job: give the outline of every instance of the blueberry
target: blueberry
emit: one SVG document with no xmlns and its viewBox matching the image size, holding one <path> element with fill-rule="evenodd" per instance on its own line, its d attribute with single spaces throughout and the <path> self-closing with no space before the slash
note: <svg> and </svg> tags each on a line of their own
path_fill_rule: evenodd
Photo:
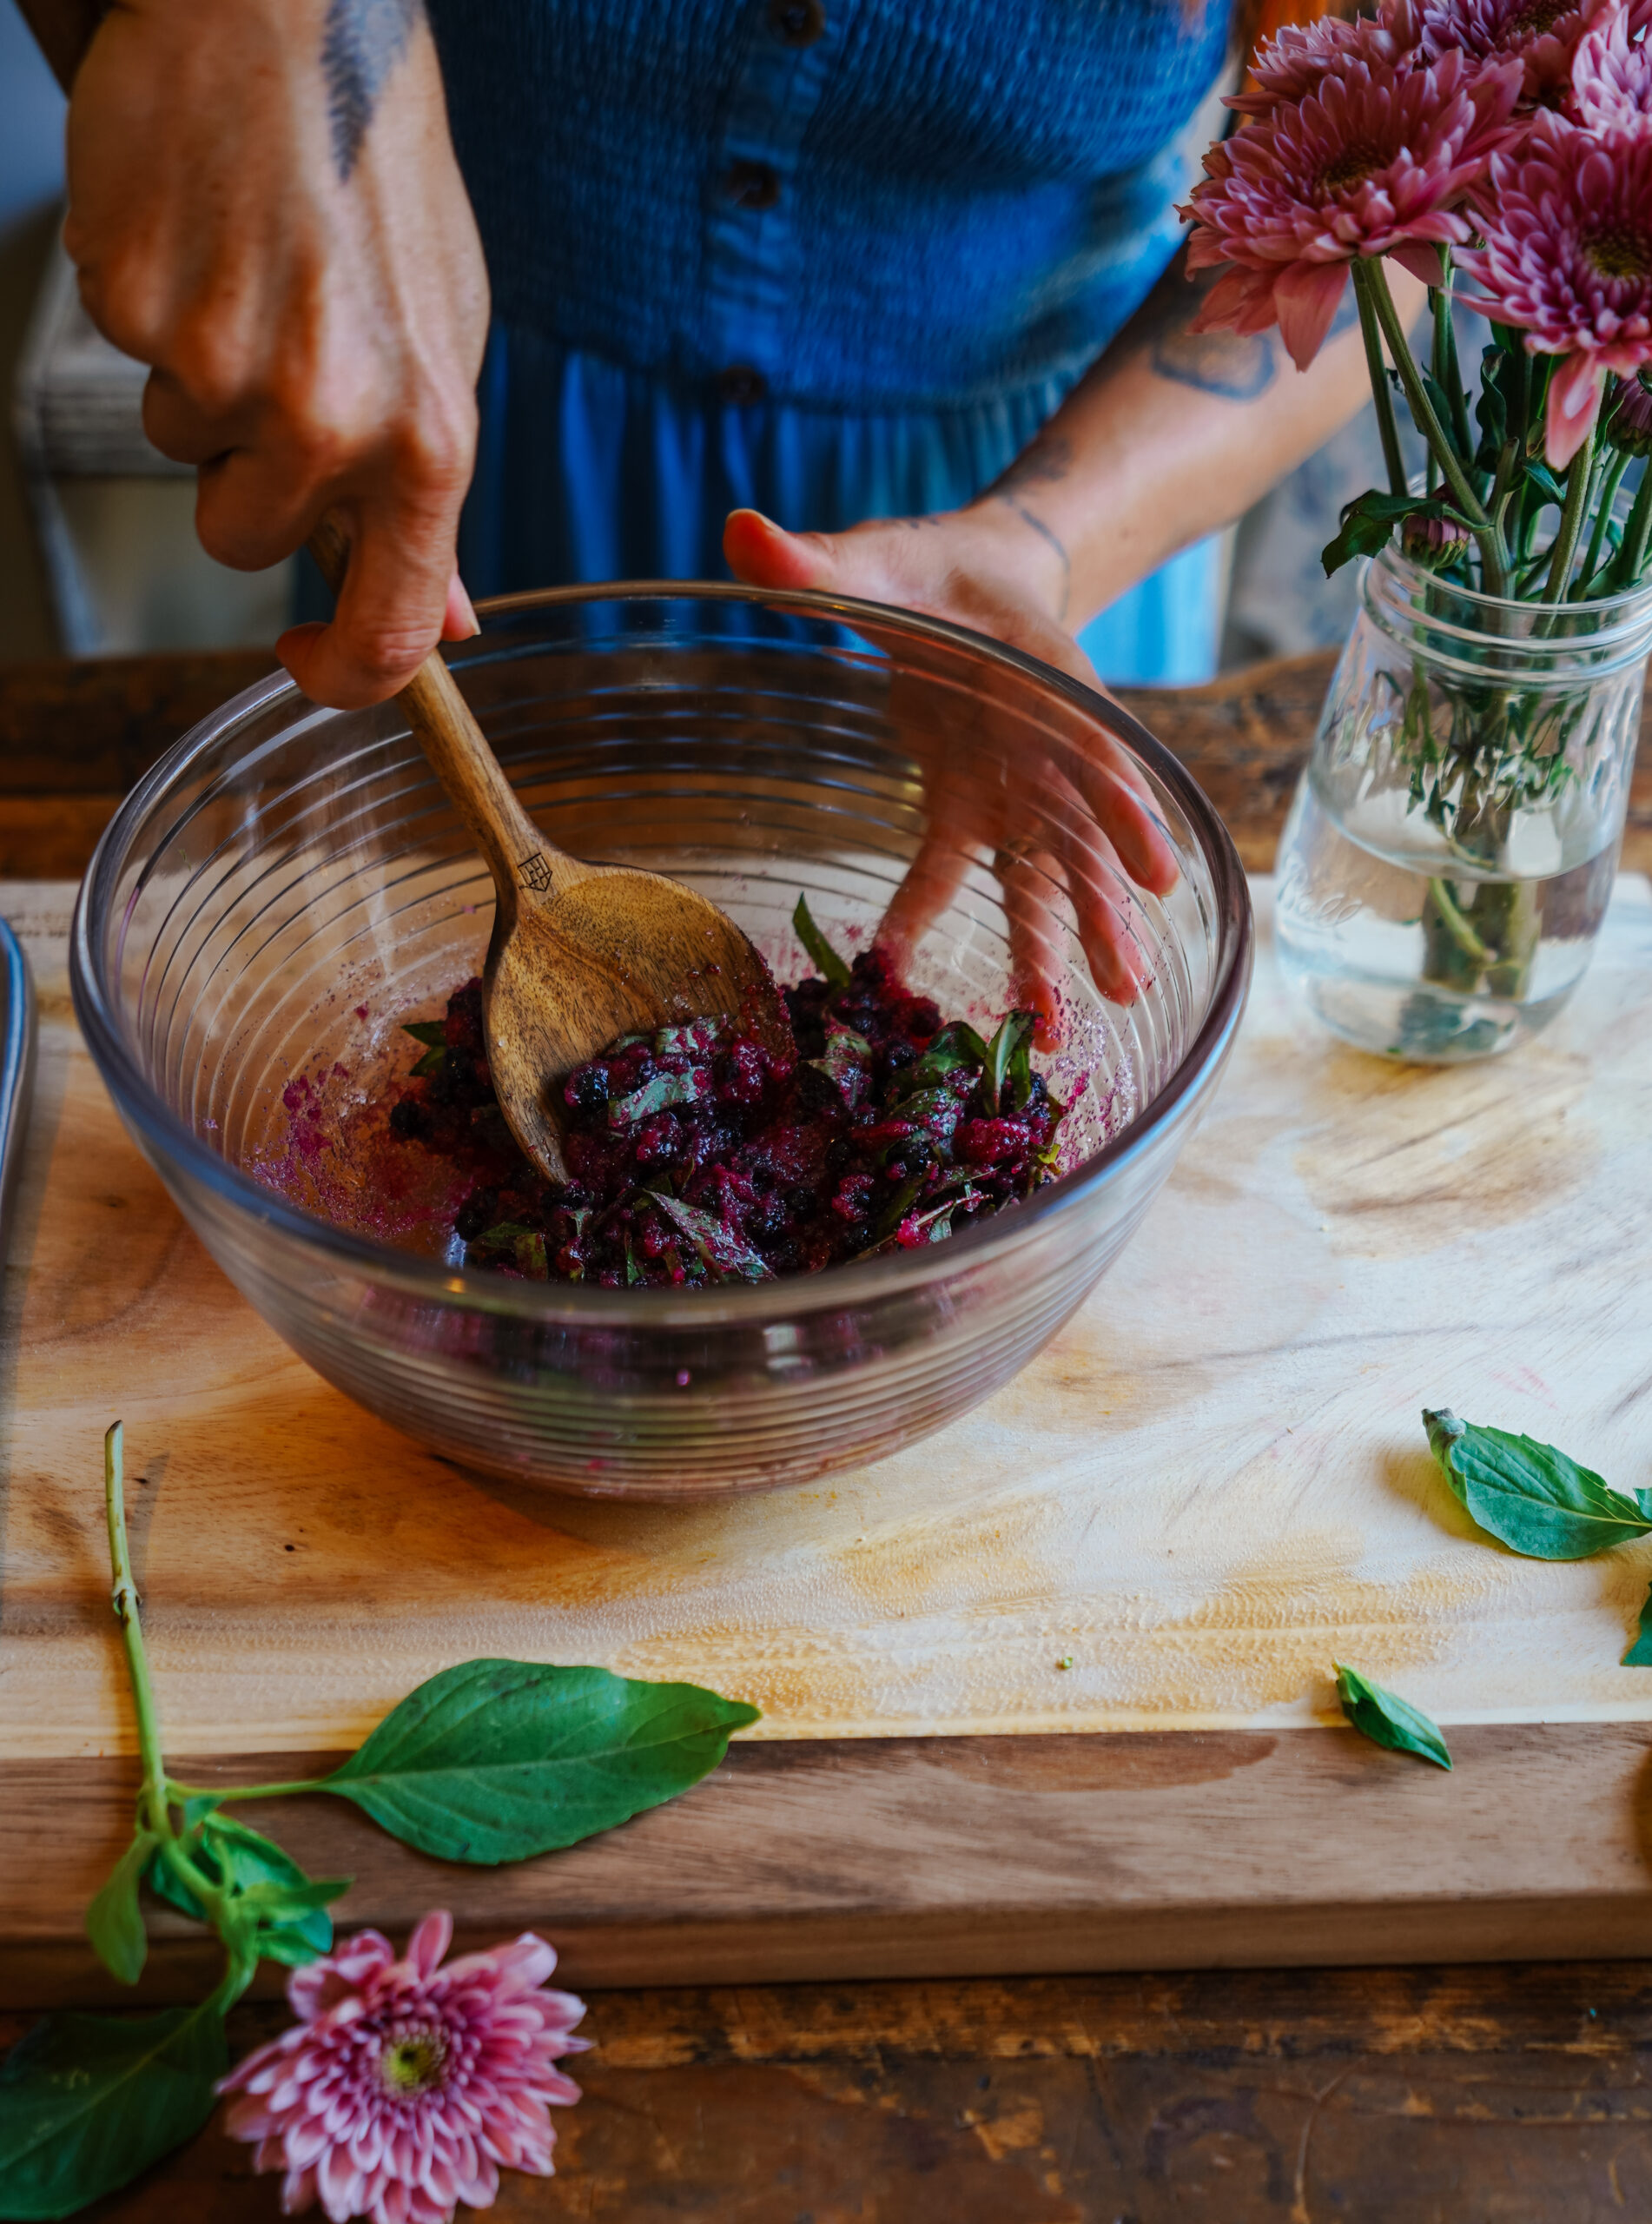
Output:
<svg viewBox="0 0 1652 2224">
<path fill-rule="evenodd" d="M 427 1123 L 422 1109 L 416 1100 L 411 1097 L 402 1097 L 393 1107 L 389 1116 L 389 1125 L 392 1132 L 399 1137 L 406 1140 L 417 1139 L 424 1134 Z"/>
</svg>

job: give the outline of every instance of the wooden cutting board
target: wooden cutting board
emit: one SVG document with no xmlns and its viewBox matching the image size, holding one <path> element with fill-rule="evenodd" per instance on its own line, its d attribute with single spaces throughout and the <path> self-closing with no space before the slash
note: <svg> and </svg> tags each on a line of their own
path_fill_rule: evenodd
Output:
<svg viewBox="0 0 1652 2224">
<path fill-rule="evenodd" d="M 73 1030 L 63 970 L 69 888 L 15 884 L 5 892 L 41 984 L 42 1055 L 23 1190 L 10 1249 L 0 1390 L 0 1998 L 89 1996 L 97 1986 L 78 1915 L 121 1839 L 133 1750 L 102 1533 L 99 1439 L 117 1412 L 127 1426 L 134 1542 L 170 1750 L 198 1777 L 229 1757 L 338 1752 L 426 1673 L 472 1654 L 599 1661 L 632 1674 L 694 1677 L 764 1708 L 753 1738 L 691 1797 L 585 1848 L 505 1873 L 453 1870 L 405 1853 L 347 1812 L 299 1802 L 271 1825 L 313 1869 L 359 1876 L 345 1916 L 395 1923 L 442 1902 L 473 1930 L 549 1925 L 579 1982 L 1487 1954 L 1646 1952 L 1652 1940 L 1637 1790 L 1652 1744 L 1652 1676 L 1617 1666 L 1652 1571 L 1646 1547 L 1563 1569 L 1521 1561 L 1478 1539 L 1431 1470 L 1416 1416 L 1425 1400 L 1557 1440 L 1626 1487 L 1652 1480 L 1642 1413 L 1652 1338 L 1652 892 L 1625 879 L 1583 991 L 1550 1035 L 1505 1062 L 1453 1074 L 1391 1069 L 1340 1049 L 1292 1017 L 1273 970 L 1265 883 L 1259 983 L 1218 1103 L 1139 1237 L 1076 1320 L 1014 1385 L 942 1435 L 834 1486 L 669 1509 L 565 1501 L 462 1475 L 356 1410 L 292 1357 L 221 1281 L 120 1128 Z M 1333 1657 L 1398 1686 L 1449 1725 L 1460 1766 L 1450 1777 L 1378 1752 L 1334 1725 Z M 202 1956 L 165 1916 L 154 1985 L 187 1989 Z"/>
</svg>

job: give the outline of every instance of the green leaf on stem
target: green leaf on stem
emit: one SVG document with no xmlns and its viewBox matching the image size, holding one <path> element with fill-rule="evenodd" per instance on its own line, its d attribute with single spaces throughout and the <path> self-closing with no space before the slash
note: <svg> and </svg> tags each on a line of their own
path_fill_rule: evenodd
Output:
<svg viewBox="0 0 1652 2224">
<path fill-rule="evenodd" d="M 1441 1731 L 1431 1718 L 1395 1694 L 1373 1683 L 1349 1666 L 1337 1662 L 1335 1668 L 1337 1689 L 1344 1713 L 1351 1726 L 1374 1743 L 1390 1750 L 1411 1753 L 1450 1771 L 1453 1764 Z"/>
<path fill-rule="evenodd" d="M 334 1929 L 325 1907 L 347 1890 L 349 1879 L 314 1883 L 278 1844 L 233 1817 L 213 1811 L 184 1841 L 185 1850 L 211 1883 L 228 1888 L 235 1902 L 244 1901 L 256 1924 L 254 1941 L 258 1952 L 289 1966 L 299 1966 L 331 1949 Z M 158 1854 L 150 1862 L 143 1881 L 153 1892 L 197 1921 L 207 1921 L 206 1909 Z"/>
<path fill-rule="evenodd" d="M 401 1030 L 427 1048 L 446 1048 L 446 1024 L 440 1021 L 404 1023 Z"/>
<path fill-rule="evenodd" d="M 387 1717 L 354 1755 L 316 1787 L 350 1799 L 400 1840 L 439 1858 L 487 1865 L 519 1860 L 578 1842 L 684 1791 L 721 1762 L 731 1732 L 758 1719 L 760 1710 L 691 1685 L 633 1681 L 593 1666 L 559 1666 L 482 1658 L 446 1670 L 423 1684 Z"/>
<path fill-rule="evenodd" d="M 1611 1489 L 1599 1475 L 1582 1466 L 1557 1448 L 1520 1436 L 1464 1422 L 1449 1411 L 1423 1413 L 1432 1451 L 1454 1493 L 1477 1524 L 1519 1554 L 1551 1561 L 1576 1560 L 1652 1532 L 1652 1518 L 1642 1493 L 1634 1499 Z"/>
<path fill-rule="evenodd" d="M 101 1960 L 121 1983 L 135 1984 L 141 1974 L 147 1955 L 147 1934 L 138 1903 L 138 1885 L 150 1856 L 158 1842 L 155 1833 L 140 1828 L 122 1855 L 107 1881 L 89 1905 L 84 1917 L 86 1931 Z"/>
<path fill-rule="evenodd" d="M 1451 504 L 1443 498 L 1392 494 L 1371 489 L 1343 506 L 1340 530 L 1322 552 L 1321 561 L 1327 578 L 1355 558 L 1375 554 L 1386 544 L 1396 523 L 1408 516 L 1446 519 L 1460 524 L 1467 523 Z"/>
<path fill-rule="evenodd" d="M 0 2219 L 62 2219 L 124 2185 L 202 2128 L 215 2106 L 215 2086 L 228 2067 L 221 2009 L 215 1997 L 196 2007 L 171 2009 L 143 2020 L 60 2013 L 36 2026 L 0 2063 Z"/>
<path fill-rule="evenodd" d="M 794 929 L 817 975 L 825 979 L 832 988 L 846 986 L 851 978 L 850 968 L 833 949 L 813 919 L 804 896 L 800 893 L 793 916 Z"/>
<path fill-rule="evenodd" d="M 1648 1598 L 1642 1605 L 1639 1619 L 1638 1633 L 1622 1659 L 1621 1665 L 1652 1667 L 1652 1590 L 1649 1590 Z"/>
<path fill-rule="evenodd" d="M 429 1050 L 416 1062 L 411 1070 L 413 1077 L 431 1077 L 445 1069 L 447 1055 L 446 1048 L 436 1048 Z"/>
</svg>

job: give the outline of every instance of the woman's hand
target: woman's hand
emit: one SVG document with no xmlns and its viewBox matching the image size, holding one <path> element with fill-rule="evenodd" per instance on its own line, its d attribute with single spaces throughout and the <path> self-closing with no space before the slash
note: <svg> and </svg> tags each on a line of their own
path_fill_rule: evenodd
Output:
<svg viewBox="0 0 1652 2224">
<path fill-rule="evenodd" d="M 354 544 L 348 578 L 332 625 L 293 629 L 278 645 L 289 670 L 315 700 L 347 707 L 382 699 L 405 682 L 438 639 L 474 632 L 474 618 L 453 571 L 457 516 L 471 473 L 488 293 L 477 232 L 451 146 L 435 51 L 421 9 L 373 0 L 124 0 L 102 20 L 73 83 L 68 128 L 69 209 L 64 235 L 90 316 L 116 347 L 153 367 L 144 400 L 145 431 L 163 453 L 198 468 L 197 530 L 208 553 L 235 568 L 260 569 L 293 553 L 327 508 L 340 512 Z"/>
<path fill-rule="evenodd" d="M 1098 736 L 1086 761 L 1058 765 L 1052 752 L 1032 746 L 1014 715 L 986 697 L 969 706 L 974 724 L 936 733 L 928 717 L 896 718 L 904 740 L 931 769 L 925 838 L 886 917 L 884 932 L 896 943 L 914 943 L 953 899 L 974 848 L 988 847 L 1002 888 L 1019 990 L 1041 1014 L 1040 1046 L 1054 1046 L 1062 963 L 1051 884 L 1068 894 L 1090 970 L 1103 993 L 1127 1002 L 1145 982 L 1148 965 L 1133 929 L 1130 883 L 1161 896 L 1175 884 L 1178 865 L 1140 775 L 1120 743 Z M 1098 676 L 1062 623 L 1067 564 L 1059 543 L 1013 503 L 995 500 L 941 516 L 871 522 L 837 535 L 788 533 L 753 511 L 734 512 L 725 529 L 724 551 L 737 578 L 754 587 L 817 589 L 921 612 L 995 637 L 1099 688 Z"/>
</svg>

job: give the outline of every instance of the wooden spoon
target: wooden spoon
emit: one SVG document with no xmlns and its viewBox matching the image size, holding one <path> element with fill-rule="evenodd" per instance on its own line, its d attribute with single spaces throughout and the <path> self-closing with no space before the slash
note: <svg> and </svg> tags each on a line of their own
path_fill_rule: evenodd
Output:
<svg viewBox="0 0 1652 2224">
<path fill-rule="evenodd" d="M 696 891 L 655 873 L 583 863 L 554 846 L 525 813 L 437 650 L 396 698 L 433 770 L 476 841 L 496 885 L 496 915 L 483 976 L 483 1013 L 491 1076 L 506 1122 L 523 1151 L 552 1181 L 567 1178 L 561 1139 L 561 1085 L 570 1072 L 619 1038 L 703 1017 L 736 1020 L 743 1032 L 788 1060 L 795 1054 L 788 1015 L 768 966 L 734 921 Z M 348 541 L 331 515 L 313 533 L 308 547 L 336 594 L 347 568 Z"/>
</svg>

